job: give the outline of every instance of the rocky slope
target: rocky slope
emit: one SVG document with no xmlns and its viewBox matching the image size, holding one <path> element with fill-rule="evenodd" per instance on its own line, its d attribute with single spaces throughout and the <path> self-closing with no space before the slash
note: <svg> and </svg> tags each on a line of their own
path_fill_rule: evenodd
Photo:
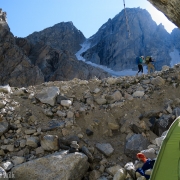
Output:
<svg viewBox="0 0 180 180">
<path fill-rule="evenodd" d="M 44 81 L 66 80 L 70 80 L 74 78 L 85 79 L 90 79 L 94 77 L 103 78 L 110 76 L 109 74 L 98 68 L 93 67 L 81 61 L 77 60 L 74 54 L 80 47 L 80 45 L 85 39 L 84 35 L 78 30 L 76 28 L 70 21 L 66 23 L 62 22 L 53 26 L 42 31 L 33 33 L 26 38 L 17 38 L 16 41 L 17 45 L 24 50 L 25 53 L 29 58 L 34 65 L 38 66 L 41 70 L 44 76 Z"/>
<path fill-rule="evenodd" d="M 172 41 L 175 48 L 179 50 L 177 51 L 180 51 L 180 42 L 179 44 L 180 40 L 180 30 L 177 28 L 176 28 L 172 31 L 171 35 Z"/>
<path fill-rule="evenodd" d="M 127 8 L 126 11 L 127 11 L 130 33 L 130 38 L 127 31 L 125 15 L 124 14 L 124 10 L 122 11 L 112 19 L 110 19 L 103 25 L 101 27 L 96 34 L 89 38 L 84 44 L 84 46 L 90 45 L 86 51 L 81 54 L 86 60 L 91 61 L 95 63 L 107 66 L 112 69 L 120 71 L 121 70 L 128 69 L 137 68 L 135 58 L 142 55 L 146 56 L 151 55 L 156 59 L 156 69 L 160 70 L 163 65 L 170 65 L 171 58 L 169 54 L 172 50 L 173 47 L 171 43 L 170 35 L 164 28 L 161 24 L 157 26 L 155 22 L 152 19 L 149 13 L 145 10 L 138 8 L 131 9 Z"/>
<path fill-rule="evenodd" d="M 74 79 L 70 81 L 57 81 L 45 83 L 35 86 L 30 86 L 26 88 L 21 88 L 5 86 L 0 86 L 0 112 L 1 116 L 0 125 L 1 144 L 0 148 L 1 168 L 2 173 L 15 176 L 15 179 L 45 179 L 74 179 L 79 180 L 84 179 L 97 180 L 120 179 L 124 180 L 131 179 L 125 170 L 128 162 L 133 162 L 133 168 L 137 168 L 138 163 L 134 163 L 136 153 L 145 150 L 148 157 L 156 157 L 162 140 L 157 139 L 168 129 L 170 125 L 180 114 L 179 84 L 180 82 L 180 65 L 176 65 L 174 69 L 173 68 L 163 67 L 163 71 L 150 75 L 135 77 L 106 78 L 101 80 L 96 78 L 89 80 Z"/>
<path fill-rule="evenodd" d="M 165 67 L 162 72 L 158 72 L 155 74 L 136 77 L 125 77 L 101 79 L 94 78 L 89 81 L 74 79 L 70 81 L 44 83 L 37 86 L 30 86 L 26 88 L 21 88 L 5 86 L 0 86 L 0 109 L 1 113 L 0 124 L 0 157 L 1 159 L 0 176 L 18 179 L 74 179 L 107 180 L 111 179 L 118 180 L 128 180 L 133 178 L 130 175 L 132 170 L 142 165 L 134 162 L 136 153 L 146 148 L 146 155 L 152 158 L 156 157 L 164 135 L 169 126 L 180 114 L 179 84 L 180 82 L 180 66 L 176 65 L 174 69 Z M 155 1 L 163 3 L 162 8 L 167 5 L 170 1 Z M 5 38 L 7 47 L 11 48 L 9 42 L 9 38 Z M 1 29 L 1 33 L 9 34 L 8 32 Z M 26 46 L 27 54 L 30 46 Z M 8 52 L 8 48 L 4 48 L 3 51 Z M 1 63 L 4 60 L 1 55 Z M 14 43 L 13 39 L 8 35 L 12 41 Z M 17 47 L 17 52 L 21 52 Z M 141 176 L 137 179 L 143 179 Z M 132 161 L 133 163 L 125 164 Z"/>
<path fill-rule="evenodd" d="M 6 22 L 1 21 L 0 26 L 0 77 L 0 83 L 1 85 L 6 84 L 10 84 L 14 86 L 34 85 L 37 84 L 44 82 L 44 78 L 43 75 L 41 71 L 37 66 L 33 65 L 28 57 L 24 55 L 23 51 L 17 46 L 13 35 L 10 31 L 8 26 Z"/>
<path fill-rule="evenodd" d="M 55 49 L 48 45 L 47 45 L 43 42 L 39 42 L 34 45 L 31 44 L 27 39 L 21 38 L 17 38 L 16 41 L 17 45 L 22 49 L 23 49 L 24 53 L 28 56 L 32 63 L 36 66 L 42 71 L 44 78 L 45 81 L 54 81 L 69 80 L 74 78 L 85 79 L 90 79 L 94 77 L 103 78 L 110 76 L 109 74 L 98 68 L 93 67 L 81 61 L 77 60 L 74 54 L 67 50 Z"/>
<path fill-rule="evenodd" d="M 53 27 L 45 30 L 47 33 L 48 39 L 45 35 L 38 38 L 36 32 L 27 39 L 21 38 L 14 38 L 13 34 L 11 33 L 7 23 L 4 21 L 0 21 L 0 47 L 1 45 L 0 54 L 0 85 L 10 84 L 12 86 L 19 86 L 19 87 L 32 85 L 39 84 L 46 81 L 69 80 L 74 78 L 85 79 L 90 79 L 94 77 L 103 78 L 110 76 L 109 74 L 98 68 L 96 68 L 77 60 L 73 52 L 77 51 L 80 45 L 79 44 L 85 39 L 81 32 L 79 31 L 69 23 L 63 23 L 56 25 Z M 53 29 L 53 32 L 49 33 L 49 29 Z M 55 35 L 55 39 L 50 35 Z M 56 40 L 58 35 L 58 42 Z M 49 41 L 42 41 L 46 39 Z M 51 43 L 50 47 L 48 44 Z M 74 31 L 75 28 L 76 34 Z M 44 32 L 41 34 L 45 34 Z"/>
</svg>

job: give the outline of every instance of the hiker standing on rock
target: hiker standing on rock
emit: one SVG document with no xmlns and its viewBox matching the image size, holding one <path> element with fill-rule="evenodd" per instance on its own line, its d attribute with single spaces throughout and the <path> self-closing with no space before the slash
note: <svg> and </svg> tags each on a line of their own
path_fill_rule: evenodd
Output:
<svg viewBox="0 0 180 180">
<path fill-rule="evenodd" d="M 154 62 L 155 62 L 152 58 L 151 56 L 147 56 L 145 62 L 146 60 L 146 62 L 148 69 L 148 74 L 152 73 L 151 72 L 151 69 L 153 73 L 155 70 L 155 68 L 153 64 L 151 63 Z"/>
<path fill-rule="evenodd" d="M 143 56 L 139 56 L 141 57 L 137 57 L 136 59 L 138 66 L 138 71 L 136 75 L 138 75 L 138 74 L 140 71 L 143 75 L 143 66 L 142 66 L 144 58 Z"/>
</svg>

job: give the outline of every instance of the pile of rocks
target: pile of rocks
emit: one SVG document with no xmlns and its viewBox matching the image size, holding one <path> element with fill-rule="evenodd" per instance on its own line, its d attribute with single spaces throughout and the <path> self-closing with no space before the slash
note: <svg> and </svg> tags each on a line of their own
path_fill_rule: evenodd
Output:
<svg viewBox="0 0 180 180">
<path fill-rule="evenodd" d="M 83 179 L 97 180 L 116 179 L 130 179 L 128 162 L 134 162 L 136 163 L 130 163 L 133 168 L 137 168 L 139 163 L 135 162 L 136 158 L 136 153 L 143 151 L 148 157 L 153 158 L 157 156 L 162 139 L 163 132 L 167 130 L 171 124 L 180 114 L 180 100 L 177 96 L 179 92 L 180 72 L 180 66 L 177 65 L 173 68 L 169 68 L 151 75 L 146 75 L 138 77 L 128 77 L 108 78 L 101 80 L 95 78 L 89 81 L 76 79 L 69 81 L 59 81 L 44 83 L 37 86 L 30 86 L 26 88 L 19 88 L 7 86 L 0 86 L 0 143 L 1 174 L 12 176 L 12 172 L 16 179 Z"/>
</svg>

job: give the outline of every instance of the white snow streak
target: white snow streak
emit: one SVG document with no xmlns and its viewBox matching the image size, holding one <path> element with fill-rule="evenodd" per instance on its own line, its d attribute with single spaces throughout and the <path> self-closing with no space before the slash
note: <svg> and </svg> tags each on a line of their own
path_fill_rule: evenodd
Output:
<svg viewBox="0 0 180 180">
<path fill-rule="evenodd" d="M 133 69 L 128 69 L 121 71 L 115 71 L 105 66 L 96 64 L 91 62 L 92 61 L 87 61 L 80 55 L 84 52 L 91 47 L 92 47 L 90 42 L 86 41 L 82 44 L 81 43 L 82 48 L 75 54 L 78 60 L 81 60 L 90 65 L 96 67 L 100 68 L 106 72 L 107 72 L 113 76 L 132 76 L 136 75 L 137 71 L 131 70 Z M 147 74 L 147 67 L 145 66 L 143 67 L 144 73 L 145 74 Z"/>
</svg>

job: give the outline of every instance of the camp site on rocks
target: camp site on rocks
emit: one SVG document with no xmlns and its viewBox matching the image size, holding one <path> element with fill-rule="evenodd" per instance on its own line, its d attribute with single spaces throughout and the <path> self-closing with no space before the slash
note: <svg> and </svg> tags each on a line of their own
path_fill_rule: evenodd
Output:
<svg viewBox="0 0 180 180">
<path fill-rule="evenodd" d="M 35 32 L 25 38 L 15 37 L 10 30 L 7 20 L 7 13 L 0 8 L 0 179 L 29 180 L 157 180 L 176 180 L 180 177 L 179 164 L 180 98 L 180 63 L 170 64 L 171 58 L 169 54 L 174 47 L 177 55 L 180 51 L 179 40 L 179 29 L 174 29 L 170 36 L 161 25 L 155 25 L 147 11 L 139 8 L 126 9 L 124 0 L 124 10 L 100 28 L 96 34 L 89 38 L 85 38 L 81 31 L 76 28 L 72 22 L 62 22 L 39 32 Z M 157 67 L 153 73 L 146 73 L 138 75 L 128 75 L 114 76 L 111 71 L 107 71 L 101 67 L 101 63 L 114 70 L 132 67 L 136 68 L 135 60 L 131 61 L 137 51 L 140 52 L 139 46 L 143 46 L 143 50 L 149 51 L 157 57 L 162 59 L 157 60 Z M 155 7 L 161 11 L 175 24 L 180 27 L 179 1 L 155 0 L 149 0 Z M 141 37 L 138 45 L 121 50 L 118 45 L 132 42 L 121 36 L 122 30 L 132 27 L 134 23 L 128 24 L 128 18 L 133 18 L 134 22 L 139 22 L 137 30 L 130 33 Z M 152 29 L 143 28 L 147 22 L 154 25 Z M 147 42 L 151 44 L 146 46 L 143 33 L 147 33 Z M 128 61 L 124 63 L 124 55 L 128 56 Z M 180 62 L 179 56 L 175 56 L 176 61 Z M 116 25 L 123 28 L 116 31 Z M 153 33 L 157 33 L 157 37 L 153 37 Z M 81 56 L 86 61 L 77 58 Z M 130 15 L 124 14 L 126 10 Z"/>
</svg>

